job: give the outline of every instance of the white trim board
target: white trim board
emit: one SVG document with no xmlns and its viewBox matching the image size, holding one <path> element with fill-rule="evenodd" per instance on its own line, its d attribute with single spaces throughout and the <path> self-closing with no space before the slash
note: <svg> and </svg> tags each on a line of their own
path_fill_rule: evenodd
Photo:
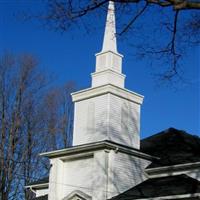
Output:
<svg viewBox="0 0 200 200">
<path fill-rule="evenodd" d="M 192 194 L 188 194 L 176 195 L 163 196 L 159 197 L 143 198 L 135 199 L 133 200 L 161 200 L 176 199 L 190 198 L 199 197 L 200 199 L 200 193 L 196 193 Z"/>
</svg>

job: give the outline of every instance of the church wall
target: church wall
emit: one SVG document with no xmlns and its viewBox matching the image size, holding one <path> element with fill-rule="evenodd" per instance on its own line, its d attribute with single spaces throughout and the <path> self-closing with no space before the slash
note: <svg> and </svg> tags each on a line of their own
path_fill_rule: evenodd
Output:
<svg viewBox="0 0 200 200">
<path fill-rule="evenodd" d="M 92 200 L 107 200 L 107 188 L 108 166 L 108 154 L 107 150 L 100 150 L 93 152 L 85 154 L 83 153 L 79 156 L 75 155 L 75 157 L 72 156 L 64 158 L 58 159 L 52 159 L 51 162 L 53 164 L 50 173 L 50 180 L 49 185 L 50 189 L 49 196 L 49 200 L 61 200 L 67 196 L 74 191 L 79 190 L 90 196 L 92 196 Z"/>
<path fill-rule="evenodd" d="M 73 141 L 73 145 L 77 145 L 82 144 L 105 140 L 107 139 L 107 128 L 108 110 L 106 105 L 108 105 L 108 94 L 104 94 L 106 95 L 103 95 L 84 100 L 77 102 L 75 102 L 75 109 L 74 128 Z"/>
<path fill-rule="evenodd" d="M 94 161 L 93 157 L 89 156 L 90 157 L 86 156 L 78 158 L 64 160 L 58 159 L 53 159 L 51 160 L 52 166 L 50 173 L 49 190 L 49 194 L 48 199 L 51 200 L 61 200 L 72 192 L 76 190 L 80 190 L 85 193 L 89 195 L 92 195 L 93 172 L 94 166 L 93 168 Z"/>
<path fill-rule="evenodd" d="M 92 186 L 93 181 L 94 167 L 94 158 L 90 156 L 83 156 L 83 157 L 70 160 L 64 162 L 63 184 L 63 195 L 61 199 L 65 197 L 75 190 L 80 190 L 88 195 L 92 195 L 92 190 L 93 184 Z"/>
<path fill-rule="evenodd" d="M 103 150 L 95 152 L 94 159 L 95 161 L 93 179 L 93 187 L 92 200 L 107 200 L 108 180 L 108 160 L 109 152 L 106 150 Z"/>
<path fill-rule="evenodd" d="M 109 174 L 109 198 L 116 195 L 121 193 L 133 187 L 143 181 L 147 179 L 147 176 L 144 170 L 151 162 L 134 156 L 119 152 L 116 152 L 112 150 L 110 153 L 109 162 L 110 164 L 109 169 L 110 167 Z"/>
<path fill-rule="evenodd" d="M 109 139 L 112 141 L 133 147 L 139 149 L 140 145 L 140 124 L 140 105 L 139 105 L 135 103 L 119 97 L 111 94 L 110 97 L 110 102 L 109 121 L 110 119 L 109 126 Z"/>
<path fill-rule="evenodd" d="M 95 142 L 99 141 L 108 140 L 133 147 L 139 149 L 140 145 L 140 105 L 128 100 L 109 93 L 105 94 L 106 95 L 97 96 L 87 99 L 81 101 L 75 102 L 75 111 L 74 130 L 73 145 L 77 145 Z"/>
<path fill-rule="evenodd" d="M 79 190 L 90 196 L 92 196 L 92 200 L 105 200 L 117 195 L 123 192 L 145 180 L 147 178 L 145 175 L 144 170 L 151 162 L 132 155 L 120 152 L 117 149 L 115 150 L 102 149 L 97 151 L 85 153 L 83 151 L 82 153 L 59 158 L 52 158 L 51 161 L 52 166 L 50 171 L 49 194 L 49 200 L 61 200 L 66 197 L 71 193 L 75 191 Z"/>
<path fill-rule="evenodd" d="M 51 159 L 50 162 L 51 166 L 49 176 L 49 193 L 48 200 L 61 200 L 61 198 L 63 194 L 63 186 L 62 188 L 63 180 L 63 176 L 64 170 L 63 165 L 63 161 L 58 158 L 53 158 L 55 159 Z"/>
</svg>

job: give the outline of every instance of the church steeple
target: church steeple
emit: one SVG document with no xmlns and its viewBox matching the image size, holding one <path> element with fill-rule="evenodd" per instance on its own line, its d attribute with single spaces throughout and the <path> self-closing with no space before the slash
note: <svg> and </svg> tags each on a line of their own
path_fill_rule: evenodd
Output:
<svg viewBox="0 0 200 200">
<path fill-rule="evenodd" d="M 125 76 L 121 73 L 122 69 L 122 56 L 117 51 L 116 30 L 115 23 L 114 2 L 109 1 L 108 11 L 102 50 L 96 56 L 96 69 L 92 76 L 92 87 L 71 94 L 74 105 L 73 146 L 68 149 L 60 150 L 41 154 L 50 158 L 51 167 L 49 178 L 48 190 L 45 188 L 42 192 L 37 193 L 39 198 L 44 194 L 48 193 L 48 200 L 81 199 L 106 200 L 118 195 L 140 183 L 146 179 L 145 168 L 150 165 L 153 158 L 140 152 L 140 108 L 144 97 L 140 95 L 124 88 L 124 82 Z"/>
<path fill-rule="evenodd" d="M 81 91 L 72 94 L 73 102 L 75 102 L 73 145 L 78 145 L 106 140 L 117 142 L 124 145 L 132 146 L 139 149 L 140 141 L 139 131 L 140 125 L 139 121 L 140 117 L 140 106 L 142 103 L 143 97 L 140 95 L 127 90 L 124 88 L 125 77 L 122 73 L 122 55 L 118 53 L 117 48 L 114 1 L 109 1 L 108 7 L 107 18 L 105 26 L 102 50 L 96 54 L 96 68 L 94 73 L 92 73 L 92 84 L 91 88 Z"/>
<path fill-rule="evenodd" d="M 109 1 L 107 16 L 104 35 L 102 51 L 101 52 L 96 54 L 96 68 L 95 73 L 92 74 L 92 87 L 96 87 L 109 84 L 124 88 L 124 85 L 125 75 L 122 74 L 122 60 L 123 56 L 117 52 L 116 28 L 115 19 L 115 14 L 114 3 L 113 1 Z"/>
<path fill-rule="evenodd" d="M 117 52 L 116 34 L 116 30 L 115 17 L 115 11 L 114 2 L 110 1 L 109 2 L 108 10 L 107 14 L 106 25 L 105 30 L 103 43 L 102 52 L 108 51 Z"/>
</svg>

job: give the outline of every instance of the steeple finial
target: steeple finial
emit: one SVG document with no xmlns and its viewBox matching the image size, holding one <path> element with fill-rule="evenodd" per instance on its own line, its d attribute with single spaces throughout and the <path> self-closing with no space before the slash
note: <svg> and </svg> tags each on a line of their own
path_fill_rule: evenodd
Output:
<svg viewBox="0 0 200 200">
<path fill-rule="evenodd" d="M 117 52 L 116 37 L 116 33 L 115 16 L 115 12 L 114 3 L 113 1 L 109 1 L 107 17 L 106 21 L 106 25 L 105 30 L 103 44 L 102 52 L 109 51 Z"/>
</svg>

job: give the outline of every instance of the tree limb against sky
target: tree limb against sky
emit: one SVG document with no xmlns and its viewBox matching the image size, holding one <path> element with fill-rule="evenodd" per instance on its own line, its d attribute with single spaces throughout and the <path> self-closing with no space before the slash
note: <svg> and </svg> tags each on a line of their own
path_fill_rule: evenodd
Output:
<svg viewBox="0 0 200 200">
<path fill-rule="evenodd" d="M 118 39 L 127 40 L 137 51 L 137 55 L 143 58 L 147 58 L 156 65 L 163 66 L 156 70 L 154 74 L 158 76 L 160 80 L 168 81 L 177 80 L 183 80 L 184 74 L 181 68 L 182 66 L 182 62 L 192 46 L 199 45 L 200 39 L 200 0 L 114 0 L 116 7 L 118 29 L 117 33 Z M 89 32 L 92 27 L 98 26 L 98 23 L 94 23 L 94 16 L 98 21 L 98 17 L 106 12 L 108 0 L 87 0 L 83 1 L 79 0 L 47 0 L 43 13 L 39 15 L 39 19 L 43 21 L 49 27 L 54 30 L 59 31 L 66 32 L 76 27 L 82 26 Z"/>
</svg>

